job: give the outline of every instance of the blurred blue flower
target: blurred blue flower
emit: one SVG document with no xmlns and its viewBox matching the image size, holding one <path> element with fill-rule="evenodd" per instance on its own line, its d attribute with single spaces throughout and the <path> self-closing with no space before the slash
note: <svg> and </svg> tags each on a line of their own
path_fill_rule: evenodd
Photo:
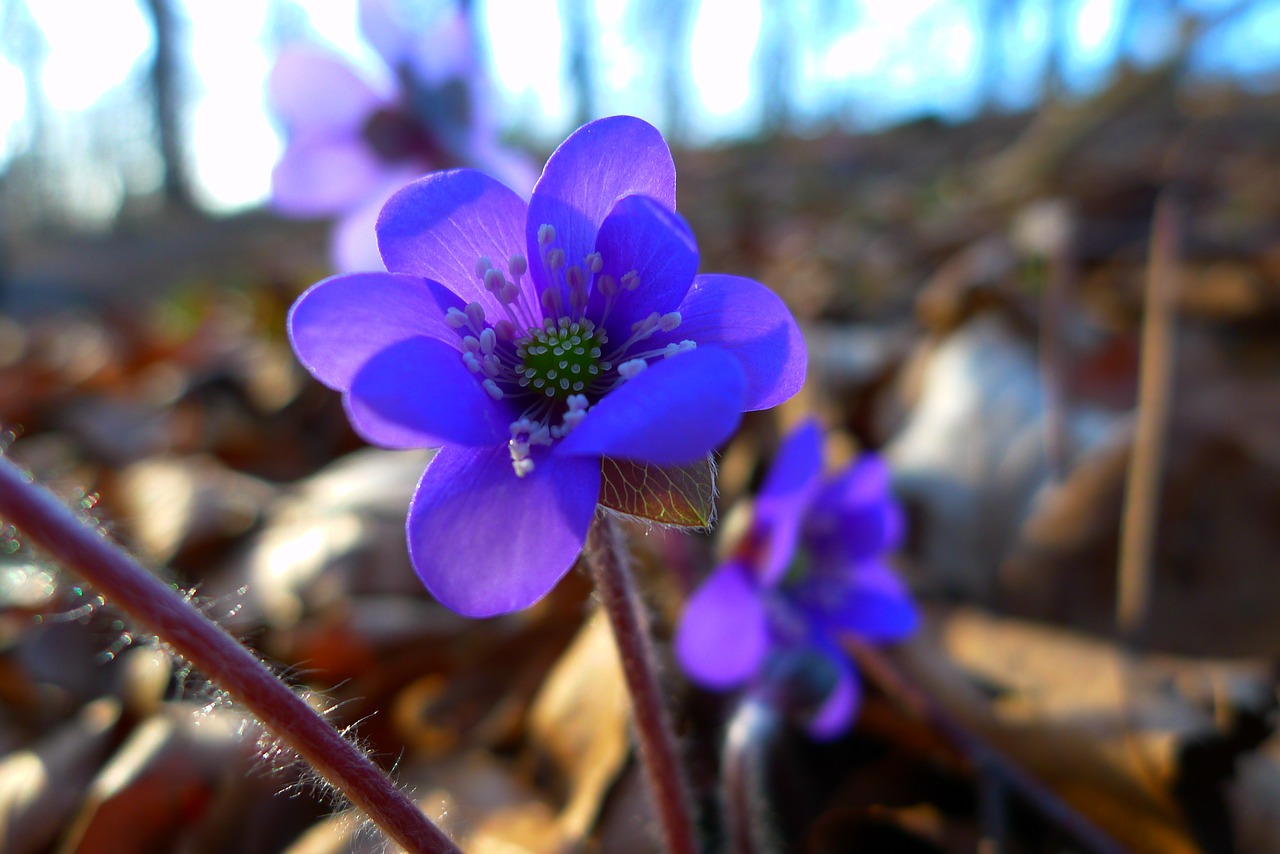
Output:
<svg viewBox="0 0 1280 854">
<path fill-rule="evenodd" d="M 852 723 L 860 703 L 860 686 L 838 639 L 847 632 L 873 643 L 901 640 L 915 629 L 919 616 L 904 585 L 885 562 L 886 554 L 897 546 L 903 533 L 903 512 L 890 493 L 890 473 L 881 459 L 868 453 L 828 480 L 822 477 L 822 432 L 810 421 L 793 432 L 782 445 L 757 499 L 750 530 L 734 554 L 713 572 L 689 600 L 676 633 L 675 648 L 680 665 L 694 682 L 717 691 L 747 686 L 791 710 L 802 708 L 809 732 L 818 739 L 838 736 Z"/>
<path fill-rule="evenodd" d="M 412 561 L 428 589 L 445 605 L 468 616 L 485 616 L 524 608 L 544 595 L 575 562 L 594 516 L 602 484 L 602 457 L 664 466 L 690 463 L 705 456 L 733 432 L 743 411 L 772 407 L 793 395 L 804 381 L 807 355 L 797 324 L 779 298 L 758 282 L 728 275 L 696 275 L 699 255 L 693 236 L 675 209 L 675 169 L 666 143 L 653 127 L 633 117 L 613 117 L 584 125 L 553 153 L 527 204 L 515 192 L 476 170 L 454 170 L 424 177 L 393 195 L 377 222 L 378 243 L 389 272 L 340 275 L 314 285 L 290 311 L 290 338 L 301 361 L 321 381 L 342 392 L 354 428 L 371 443 L 393 448 L 440 447 L 412 499 L 407 528 Z"/>
<path fill-rule="evenodd" d="M 486 170 L 525 195 L 536 176 L 521 156 L 501 146 L 489 112 L 485 73 L 477 59 L 472 19 L 459 8 L 435 13 L 427 22 L 408 19 L 404 4 L 393 0 L 360 0 L 359 19 L 362 36 L 378 53 L 389 71 L 381 80 L 364 76 L 339 55 L 312 45 L 290 45 L 280 52 L 268 80 L 268 102 L 286 131 L 287 145 L 272 174 L 272 205 L 281 214 L 299 217 L 339 216 L 332 240 L 332 262 L 339 271 L 382 268 L 373 234 L 377 214 L 392 192 L 430 171 L 468 164 Z"/>
</svg>

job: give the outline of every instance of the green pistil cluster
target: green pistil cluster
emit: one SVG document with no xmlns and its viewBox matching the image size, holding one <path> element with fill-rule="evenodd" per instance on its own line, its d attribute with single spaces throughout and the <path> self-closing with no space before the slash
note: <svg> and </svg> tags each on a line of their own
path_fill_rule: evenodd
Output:
<svg viewBox="0 0 1280 854">
<path fill-rule="evenodd" d="M 517 370 L 519 386 L 550 398 L 563 400 L 590 387 L 602 371 L 608 371 L 613 365 L 601 359 L 603 345 L 607 343 L 607 334 L 590 320 L 573 321 L 568 318 L 560 318 L 558 323 L 547 319 L 542 327 L 515 342 L 516 356 L 521 361 Z"/>
</svg>

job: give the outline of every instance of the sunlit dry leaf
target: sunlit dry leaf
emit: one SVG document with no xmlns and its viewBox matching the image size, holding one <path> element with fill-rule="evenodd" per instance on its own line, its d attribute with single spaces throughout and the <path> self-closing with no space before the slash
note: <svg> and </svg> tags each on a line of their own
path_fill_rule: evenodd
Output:
<svg viewBox="0 0 1280 854">
<path fill-rule="evenodd" d="M 558 822 L 569 839 L 583 839 L 591 829 L 605 796 L 629 754 L 627 695 L 620 661 L 607 620 L 598 612 L 584 627 L 545 682 L 532 707 L 529 718 L 529 738 L 548 757 L 563 777 L 569 796 Z"/>
<path fill-rule="evenodd" d="M 692 528 L 710 527 L 715 517 L 715 462 L 709 454 L 705 459 L 681 466 L 659 466 L 612 458 L 602 458 L 602 481 L 599 503 L 608 508 L 632 516 L 667 525 Z"/>
</svg>

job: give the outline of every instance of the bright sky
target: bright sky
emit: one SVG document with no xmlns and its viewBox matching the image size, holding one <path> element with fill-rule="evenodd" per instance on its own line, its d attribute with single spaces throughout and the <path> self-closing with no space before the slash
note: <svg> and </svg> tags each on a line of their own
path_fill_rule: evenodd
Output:
<svg viewBox="0 0 1280 854">
<path fill-rule="evenodd" d="M 972 106 L 977 84 L 976 57 L 980 51 L 971 4 L 894 0 L 857 4 L 855 25 L 807 53 L 796 89 L 800 115 L 820 116 L 836 105 L 851 108 L 855 124 L 872 126 L 928 110 L 960 119 Z M 271 64 L 269 0 L 220 0 L 187 4 L 191 58 L 197 79 L 189 120 L 194 172 L 202 198 L 214 208 L 228 210 L 262 202 L 281 142 L 263 106 L 263 82 Z M 150 50 L 150 32 L 136 0 L 27 0 L 49 46 L 42 84 L 51 108 L 64 114 L 84 110 L 142 69 Z M 481 0 L 502 123 L 550 143 L 570 125 L 572 104 L 564 83 L 557 0 Z M 688 89 L 694 137 L 705 140 L 749 132 L 759 110 L 753 86 L 753 55 L 762 22 L 760 3 L 743 0 L 703 0 L 693 31 Z M 599 0 L 595 2 L 600 113 L 628 112 L 658 121 L 656 75 L 629 31 L 635 26 L 629 0 Z M 1072 63 L 1078 85 L 1088 85 L 1101 76 L 1114 49 L 1116 8 L 1132 0 L 1081 0 Z M 320 39 L 372 70 L 377 64 L 355 30 L 355 0 L 300 3 Z M 1019 91 L 1019 80 L 1034 80 L 1043 40 L 1044 16 L 1041 4 L 1026 4 L 1016 26 L 1020 51 L 1010 57 L 1008 101 L 1025 103 L 1032 91 Z M 1235 35 L 1221 47 L 1238 67 L 1262 66 L 1280 53 L 1280 10 L 1264 9 L 1266 25 L 1236 28 L 1261 35 Z M 0 59 L 0 159 L 13 147 L 25 104 L 24 82 L 16 67 Z M 1202 0 L 1196 5 L 1213 6 L 1221 0 Z"/>
</svg>

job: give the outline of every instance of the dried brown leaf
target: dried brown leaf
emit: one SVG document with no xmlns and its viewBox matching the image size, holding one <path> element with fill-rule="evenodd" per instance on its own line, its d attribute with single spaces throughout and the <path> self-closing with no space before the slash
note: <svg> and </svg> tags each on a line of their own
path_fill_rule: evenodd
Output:
<svg viewBox="0 0 1280 854">
<path fill-rule="evenodd" d="M 599 501 L 603 506 L 627 515 L 666 525 L 689 528 L 706 528 L 713 523 L 715 515 L 715 462 L 709 454 L 705 459 L 681 466 L 660 466 L 607 457 L 602 460 L 602 482 Z"/>
</svg>

